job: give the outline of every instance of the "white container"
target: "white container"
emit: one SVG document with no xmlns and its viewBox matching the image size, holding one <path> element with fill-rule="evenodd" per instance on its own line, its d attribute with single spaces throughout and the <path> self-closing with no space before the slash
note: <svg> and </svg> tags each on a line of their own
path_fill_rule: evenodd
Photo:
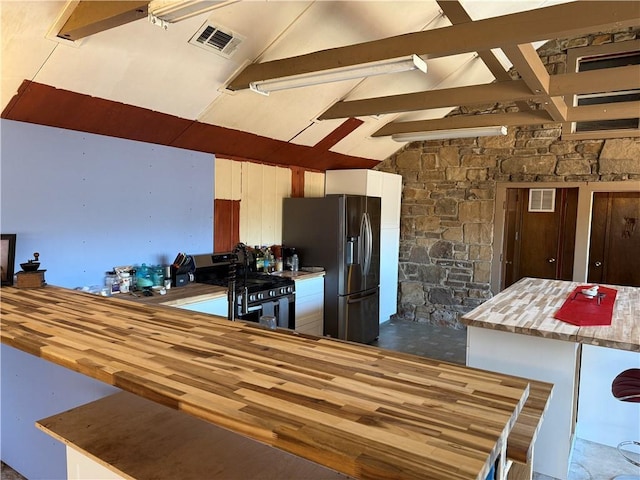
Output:
<svg viewBox="0 0 640 480">
<path fill-rule="evenodd" d="M 119 274 L 120 280 L 120 292 L 123 293 L 129 293 L 131 284 L 131 278 L 130 273 L 126 272 L 123 272 Z"/>
</svg>

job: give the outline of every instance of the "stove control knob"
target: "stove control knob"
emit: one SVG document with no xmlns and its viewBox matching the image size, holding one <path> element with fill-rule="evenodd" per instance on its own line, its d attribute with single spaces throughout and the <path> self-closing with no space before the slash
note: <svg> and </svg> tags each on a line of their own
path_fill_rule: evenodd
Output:
<svg viewBox="0 0 640 480">
<path fill-rule="evenodd" d="M 293 288 L 292 286 L 288 286 L 287 288 L 287 292 L 289 293 L 293 293 Z"/>
<path fill-rule="evenodd" d="M 262 293 L 258 293 L 257 295 L 257 299 L 260 300 L 264 299 L 264 294 Z"/>
<path fill-rule="evenodd" d="M 275 290 L 270 290 L 269 292 L 269 296 L 271 297 L 275 297 L 277 294 Z"/>
<path fill-rule="evenodd" d="M 254 294 L 250 294 L 249 297 L 249 301 L 252 302 L 256 301 L 256 295 Z"/>
</svg>

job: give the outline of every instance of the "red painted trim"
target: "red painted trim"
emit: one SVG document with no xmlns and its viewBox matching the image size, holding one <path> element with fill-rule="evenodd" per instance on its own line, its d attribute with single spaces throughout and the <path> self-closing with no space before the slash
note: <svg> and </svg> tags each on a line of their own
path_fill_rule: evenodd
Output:
<svg viewBox="0 0 640 480">
<path fill-rule="evenodd" d="M 313 147 L 316 150 L 328 150 L 364 123 L 364 121 L 353 117 L 346 120 L 332 132 L 319 142 Z"/>
<path fill-rule="evenodd" d="M 302 146 L 249 133 L 185 119 L 142 108 L 85 95 L 26 80 L 1 114 L 2 118 L 134 140 L 215 154 L 222 158 L 230 158 L 288 167 L 295 166 L 322 172 L 328 169 L 371 168 L 380 163 L 375 160 L 335 153 L 328 150 L 329 137 L 344 138 L 348 129 L 358 127 L 350 119 L 315 147 Z"/>
</svg>

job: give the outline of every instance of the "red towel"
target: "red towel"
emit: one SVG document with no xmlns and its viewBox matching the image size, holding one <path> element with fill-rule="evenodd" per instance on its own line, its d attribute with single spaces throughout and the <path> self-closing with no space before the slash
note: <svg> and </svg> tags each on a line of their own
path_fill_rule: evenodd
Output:
<svg viewBox="0 0 640 480">
<path fill-rule="evenodd" d="M 606 326 L 611 325 L 613 308 L 617 294 L 617 290 L 600 286 L 598 292 L 601 296 L 599 305 L 596 297 L 590 298 L 580 292 L 586 290 L 592 287 L 592 285 L 578 286 L 568 297 L 562 306 L 554 315 L 555 318 L 578 326 Z"/>
</svg>

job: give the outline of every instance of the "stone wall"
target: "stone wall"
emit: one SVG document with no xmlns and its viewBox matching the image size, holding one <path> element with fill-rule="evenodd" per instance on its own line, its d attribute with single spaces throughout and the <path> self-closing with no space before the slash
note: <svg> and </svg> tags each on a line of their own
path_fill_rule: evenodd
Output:
<svg viewBox="0 0 640 480">
<path fill-rule="evenodd" d="M 640 178 L 640 138 L 581 140 L 562 140 L 559 123 L 523 127 L 509 127 L 507 136 L 420 142 L 412 143 L 379 165 L 379 170 L 400 174 L 403 178 L 400 251 L 398 317 L 460 328 L 459 315 L 470 310 L 491 297 L 490 278 L 494 232 L 494 207 L 497 182 L 571 182 L 622 181 Z M 573 39 L 549 42 L 538 50 L 542 59 L 551 74 L 565 72 L 566 47 L 640 38 L 639 31 L 626 30 L 618 33 L 606 33 Z M 460 109 L 453 113 L 486 113 L 516 110 L 516 106 L 496 104 Z"/>
</svg>

